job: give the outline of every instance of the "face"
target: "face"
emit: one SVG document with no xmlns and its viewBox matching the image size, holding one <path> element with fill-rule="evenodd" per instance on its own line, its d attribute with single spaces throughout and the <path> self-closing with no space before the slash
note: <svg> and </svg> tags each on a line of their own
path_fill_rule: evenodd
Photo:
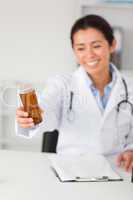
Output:
<svg viewBox="0 0 133 200">
<path fill-rule="evenodd" d="M 112 45 L 111 47 L 108 42 L 104 36 L 103 33 L 96 29 L 92 28 L 89 28 L 85 30 L 80 30 L 74 34 L 73 39 L 73 47 L 78 63 L 84 67 L 87 73 L 88 72 L 92 76 L 100 73 L 101 74 L 100 72 L 105 72 L 105 70 L 108 70 L 110 58 L 111 53 L 113 53 L 115 49 L 115 40 Z"/>
</svg>

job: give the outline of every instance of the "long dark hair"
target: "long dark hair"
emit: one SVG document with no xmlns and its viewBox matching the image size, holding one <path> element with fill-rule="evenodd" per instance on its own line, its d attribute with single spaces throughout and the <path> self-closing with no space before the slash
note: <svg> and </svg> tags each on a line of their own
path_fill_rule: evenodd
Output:
<svg viewBox="0 0 133 200">
<path fill-rule="evenodd" d="M 81 18 L 76 21 L 73 25 L 71 30 L 70 37 L 72 46 L 73 48 L 73 38 L 74 34 L 80 30 L 85 30 L 89 28 L 94 28 L 101 32 L 104 36 L 105 38 L 108 42 L 110 46 L 111 46 L 114 39 L 113 29 L 112 28 L 108 22 L 102 17 L 98 15 L 90 14 L 92 15 L 88 15 Z"/>
</svg>

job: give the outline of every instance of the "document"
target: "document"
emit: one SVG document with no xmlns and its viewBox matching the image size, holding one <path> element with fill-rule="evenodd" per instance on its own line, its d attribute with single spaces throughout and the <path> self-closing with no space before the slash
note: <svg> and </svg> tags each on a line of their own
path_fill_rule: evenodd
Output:
<svg viewBox="0 0 133 200">
<path fill-rule="evenodd" d="M 51 167 L 54 171 L 60 180 L 60 181 L 65 182 L 71 181 L 82 182 L 86 182 L 84 181 L 91 182 L 111 181 L 121 181 L 123 180 L 111 167 L 109 163 L 104 156 L 100 155 L 92 154 L 85 154 L 87 155 L 76 156 L 72 156 L 56 155 L 49 157 L 51 161 Z"/>
</svg>

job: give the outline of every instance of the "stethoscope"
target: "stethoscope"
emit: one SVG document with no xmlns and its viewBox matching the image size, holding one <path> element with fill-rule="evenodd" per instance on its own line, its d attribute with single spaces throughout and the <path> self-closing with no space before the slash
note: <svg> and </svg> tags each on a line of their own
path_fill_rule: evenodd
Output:
<svg viewBox="0 0 133 200">
<path fill-rule="evenodd" d="M 133 114 L 133 105 L 129 100 L 129 96 L 127 84 L 124 78 L 122 78 L 122 82 L 124 87 L 125 92 L 124 99 L 120 101 L 117 105 L 116 110 L 119 115 L 121 109 L 125 109 L 125 105 L 129 107 L 128 109 L 132 116 Z M 74 93 L 73 91 L 70 91 L 70 100 L 68 110 L 68 121 L 72 122 L 74 120 L 75 116 L 73 109 L 73 105 Z"/>
<path fill-rule="evenodd" d="M 132 116 L 133 114 L 133 105 L 129 100 L 129 95 L 127 85 L 125 79 L 122 78 L 123 85 L 125 90 L 125 99 L 124 99 L 117 104 L 117 111 L 119 114 L 120 109 L 122 106 L 123 105 L 126 103 L 129 107 L 129 109 L 131 113 Z"/>
</svg>

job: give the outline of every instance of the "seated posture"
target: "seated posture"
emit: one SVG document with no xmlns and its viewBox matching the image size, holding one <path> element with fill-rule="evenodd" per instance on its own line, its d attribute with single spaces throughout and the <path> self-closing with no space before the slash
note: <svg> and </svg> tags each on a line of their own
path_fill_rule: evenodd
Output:
<svg viewBox="0 0 133 200">
<path fill-rule="evenodd" d="M 124 80 L 117 68 L 110 61 L 111 54 L 115 52 L 116 45 L 116 41 L 113 34 L 113 30 L 109 23 L 103 18 L 97 15 L 88 15 L 77 20 L 72 27 L 71 32 L 71 42 L 73 50 L 79 66 L 73 74 L 55 77 L 47 83 L 47 87 L 38 98 L 40 99 L 40 109 L 42 110 L 43 122 L 39 125 L 35 125 L 32 118 L 28 117 L 28 113 L 24 111 L 24 107 L 19 107 L 16 112 L 17 130 L 18 135 L 22 135 L 26 137 L 30 137 L 39 132 L 51 131 L 58 128 L 59 134 L 57 149 L 57 153 L 66 154 L 85 154 L 89 152 L 105 155 L 116 155 L 117 157 L 116 164 L 124 167 L 126 171 L 130 171 L 133 167 L 133 101 L 132 92 L 129 87 L 126 80 Z"/>
</svg>

